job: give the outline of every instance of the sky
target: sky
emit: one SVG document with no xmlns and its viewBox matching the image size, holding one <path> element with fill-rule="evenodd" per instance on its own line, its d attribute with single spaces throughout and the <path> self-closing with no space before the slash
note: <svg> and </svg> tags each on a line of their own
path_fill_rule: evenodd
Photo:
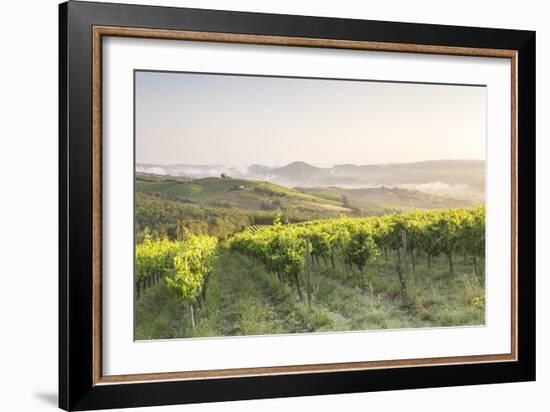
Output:
<svg viewBox="0 0 550 412">
<path fill-rule="evenodd" d="M 320 167 L 338 164 L 381 164 L 443 159 L 485 159 L 486 115 L 486 88 L 477 86 L 436 85 L 345 80 L 308 79 L 209 74 L 135 71 L 135 118 L 136 162 L 155 164 L 229 165 L 244 166 L 255 164 L 278 166 L 300 160 Z"/>
</svg>

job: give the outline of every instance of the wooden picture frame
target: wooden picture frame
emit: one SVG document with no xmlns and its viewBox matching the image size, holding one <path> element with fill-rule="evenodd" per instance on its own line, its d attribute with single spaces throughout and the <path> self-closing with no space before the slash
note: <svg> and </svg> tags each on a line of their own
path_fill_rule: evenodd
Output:
<svg viewBox="0 0 550 412">
<path fill-rule="evenodd" d="M 60 127 L 59 164 L 60 171 L 59 324 L 59 406 L 67 410 L 78 410 L 281 397 L 535 380 L 535 32 L 296 16 L 80 2 L 60 4 L 59 46 Z M 102 126 L 102 40 L 105 36 L 285 46 L 503 58 L 511 60 L 511 189 L 511 309 L 511 352 L 503 354 L 281 366 L 121 375 L 103 375 L 102 368 Z"/>
</svg>

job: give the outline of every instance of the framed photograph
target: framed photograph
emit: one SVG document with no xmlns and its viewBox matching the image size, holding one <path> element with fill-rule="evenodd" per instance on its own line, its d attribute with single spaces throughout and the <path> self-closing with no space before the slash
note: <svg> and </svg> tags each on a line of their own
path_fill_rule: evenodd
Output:
<svg viewBox="0 0 550 412">
<path fill-rule="evenodd" d="M 60 311 L 60 408 L 81 410 L 535 380 L 535 32 L 525 31 L 81 2 L 60 4 Z"/>
</svg>

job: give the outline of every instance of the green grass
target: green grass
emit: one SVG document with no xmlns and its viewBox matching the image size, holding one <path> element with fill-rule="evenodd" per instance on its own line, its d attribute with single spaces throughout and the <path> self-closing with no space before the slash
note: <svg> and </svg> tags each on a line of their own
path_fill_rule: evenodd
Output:
<svg viewBox="0 0 550 412">
<path fill-rule="evenodd" d="M 257 186 L 257 190 L 264 190 L 267 192 L 271 192 L 276 195 L 283 195 L 294 199 L 299 200 L 327 205 L 330 205 L 338 207 L 342 206 L 342 198 L 329 198 L 322 196 L 317 196 L 310 193 L 290 189 L 282 186 L 267 182 L 264 182 Z"/>
<path fill-rule="evenodd" d="M 482 277 L 474 275 L 470 262 L 455 258 L 455 275 L 450 275 L 445 259 L 433 259 L 430 270 L 423 259 L 418 258 L 416 270 L 409 275 L 407 294 L 401 290 L 391 254 L 387 263 L 383 257 L 368 265 L 365 276 L 351 275 L 343 270 L 341 262 L 337 262 L 337 270 L 321 261 L 312 268 L 313 300 L 311 311 L 305 302 L 299 300 L 295 289 L 279 282 L 277 278 L 243 255 L 222 251 L 210 280 L 205 300 L 198 310 L 198 324 L 195 330 L 191 327 L 186 309 L 180 306 L 174 295 L 162 281 L 145 291 L 137 301 L 135 338 L 139 340 L 190 337 L 228 336 L 363 330 L 472 325 L 484 325 L 484 286 Z"/>
<path fill-rule="evenodd" d="M 177 196 L 187 197 L 191 198 L 197 194 L 202 192 L 203 188 L 200 185 L 188 182 L 144 182 L 136 181 L 136 191 L 148 193 L 162 193 Z"/>
<path fill-rule="evenodd" d="M 169 178 L 162 180 L 158 178 L 148 180 L 140 176 L 136 181 L 136 191 L 146 193 L 158 193 L 176 199 L 181 199 L 206 205 L 216 203 L 243 209 L 260 210 L 270 202 L 277 201 L 277 208 L 287 209 L 300 208 L 308 210 L 321 210 L 325 209 L 329 212 L 344 212 L 348 210 L 343 208 L 341 200 L 329 199 L 297 191 L 272 183 L 253 180 L 211 177 L 188 181 L 179 181 Z"/>
<path fill-rule="evenodd" d="M 204 302 L 198 313 L 199 320 L 196 330 L 192 328 L 185 309 L 180 306 L 174 295 L 162 282 L 146 290 L 137 302 L 136 309 L 136 331 L 135 336 L 136 340 L 171 338 L 221 336 L 258 335 L 314 331 L 331 323 L 330 316 L 321 308 L 316 308 L 310 312 L 305 304 L 299 301 L 287 285 L 279 283 L 276 278 L 255 265 L 247 258 L 240 255 L 223 253 L 217 262 L 215 271 L 210 280 Z"/>
<path fill-rule="evenodd" d="M 176 182 L 172 181 L 154 182 L 150 182 L 136 181 L 136 191 L 151 193 L 160 193 L 168 195 L 184 197 L 190 200 L 199 202 L 211 200 L 230 191 L 236 186 L 247 184 L 251 186 L 256 186 L 258 182 L 233 179 L 209 178 L 193 180 L 192 182 Z"/>
<path fill-rule="evenodd" d="M 181 337 L 183 332 L 184 318 L 184 314 L 175 296 L 161 280 L 158 284 L 149 288 L 142 292 L 140 298 L 136 300 L 135 311 L 135 340 L 165 339 Z"/>
<path fill-rule="evenodd" d="M 472 264 L 460 258 L 455 260 L 455 273 L 451 275 L 445 258 L 432 259 L 431 267 L 427 268 L 426 260 L 417 258 L 415 270 L 409 272 L 407 282 L 407 291 L 402 290 L 395 268 L 394 257 L 391 253 L 387 262 L 382 256 L 368 266 L 362 278 L 356 271 L 353 277 L 341 269 L 342 265 L 338 263 L 336 270 L 320 261 L 315 270 L 320 276 L 318 281 L 319 289 L 319 301 L 326 305 L 332 310 L 351 320 L 350 330 L 363 329 L 371 329 L 481 325 L 485 323 L 484 314 L 484 279 L 474 274 Z"/>
</svg>

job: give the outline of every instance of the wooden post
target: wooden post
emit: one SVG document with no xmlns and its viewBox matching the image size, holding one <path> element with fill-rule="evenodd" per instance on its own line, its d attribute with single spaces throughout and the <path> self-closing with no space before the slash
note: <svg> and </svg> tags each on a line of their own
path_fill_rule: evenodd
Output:
<svg viewBox="0 0 550 412">
<path fill-rule="evenodd" d="M 406 294 L 408 291 L 408 287 L 407 283 L 410 272 L 410 270 L 407 250 L 408 246 L 406 233 L 405 231 L 401 231 L 401 236 L 404 250 L 403 257 L 404 261 L 404 265 L 403 276 L 401 280 L 403 290 Z"/>
<path fill-rule="evenodd" d="M 401 234 L 404 251 L 404 265 L 406 276 L 410 273 L 410 271 L 409 254 L 407 253 L 408 247 L 407 237 L 405 231 L 401 231 Z"/>
<path fill-rule="evenodd" d="M 299 299 L 301 301 L 303 301 L 303 296 L 302 291 L 300 285 L 299 277 L 298 274 L 295 273 L 293 276 L 298 293 Z"/>
<path fill-rule="evenodd" d="M 206 277 L 204 281 L 202 290 L 201 291 L 201 296 L 202 300 L 205 300 L 206 298 L 206 293 L 208 285 L 209 279 L 209 277 Z"/>
<path fill-rule="evenodd" d="M 450 269 L 450 272 L 451 276 L 454 275 L 453 261 L 452 256 L 452 251 L 451 253 L 450 251 L 446 253 L 447 255 L 448 260 Z"/>
<path fill-rule="evenodd" d="M 192 326 L 192 329 L 195 330 L 195 323 L 194 310 L 193 305 L 189 305 L 190 314 L 190 318 Z"/>
<path fill-rule="evenodd" d="M 402 269 L 401 267 L 400 250 L 401 249 L 397 248 L 395 256 L 394 255 L 395 261 L 396 269 L 399 279 L 400 284 L 402 289 L 402 292 L 405 293 L 406 291 L 406 284 Z"/>
<path fill-rule="evenodd" d="M 311 300 L 312 288 L 311 281 L 310 258 L 310 244 L 309 240 L 306 240 L 306 245 L 305 264 L 304 268 L 305 274 L 306 292 L 308 308 L 311 310 Z"/>
</svg>

